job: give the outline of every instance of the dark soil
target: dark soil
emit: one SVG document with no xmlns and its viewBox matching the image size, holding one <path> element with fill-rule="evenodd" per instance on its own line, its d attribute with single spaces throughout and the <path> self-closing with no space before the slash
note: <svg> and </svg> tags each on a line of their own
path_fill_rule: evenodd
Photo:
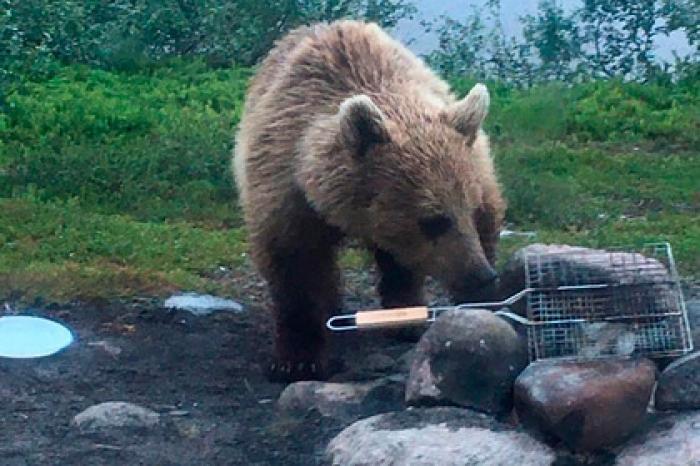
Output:
<svg viewBox="0 0 700 466">
<path fill-rule="evenodd" d="M 246 293 L 241 300 L 253 303 L 241 314 L 219 313 L 204 317 L 165 310 L 160 301 L 147 299 L 114 303 L 80 303 L 64 306 L 46 306 L 32 312 L 65 322 L 77 334 L 77 341 L 58 355 L 38 360 L 0 360 L 0 465 L 223 465 L 234 464 L 257 465 L 310 465 L 318 463 L 327 441 L 345 426 L 312 412 L 291 416 L 276 411 L 276 400 L 285 385 L 269 383 L 263 374 L 272 349 L 271 323 L 259 281 L 249 272 L 229 278 L 239 283 Z M 106 401 L 127 401 L 162 413 L 160 427 L 140 430 L 115 428 L 96 434 L 83 434 L 70 422 L 74 416 L 89 406 Z M 412 345 L 382 335 L 353 333 L 334 336 L 334 355 L 347 361 L 346 371 L 335 378 L 340 380 L 373 378 L 377 376 L 362 366 L 368 355 L 379 352 L 397 359 Z M 359 274 L 347 277 L 348 308 L 374 305 L 371 275 Z M 118 355 L 105 349 L 104 343 L 122 350 Z"/>
</svg>

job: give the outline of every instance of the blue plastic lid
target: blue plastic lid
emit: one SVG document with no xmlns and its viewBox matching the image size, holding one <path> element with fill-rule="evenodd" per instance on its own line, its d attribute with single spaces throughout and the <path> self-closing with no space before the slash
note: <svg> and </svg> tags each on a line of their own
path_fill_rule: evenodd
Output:
<svg viewBox="0 0 700 466">
<path fill-rule="evenodd" d="M 48 356 L 56 353 L 70 344 L 74 339 L 71 331 L 61 324 L 45 318 L 28 316 L 2 316 L 0 320 L 0 357 L 13 358 L 35 358 Z"/>
</svg>

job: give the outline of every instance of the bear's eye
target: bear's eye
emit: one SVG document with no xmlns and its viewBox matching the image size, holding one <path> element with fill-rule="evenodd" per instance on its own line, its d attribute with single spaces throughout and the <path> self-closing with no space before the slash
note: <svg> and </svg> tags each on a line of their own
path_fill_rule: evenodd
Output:
<svg viewBox="0 0 700 466">
<path fill-rule="evenodd" d="M 418 220 L 419 226 L 423 234 L 429 239 L 433 240 L 445 234 L 452 226 L 452 220 L 448 217 L 444 215 L 437 215 Z"/>
</svg>

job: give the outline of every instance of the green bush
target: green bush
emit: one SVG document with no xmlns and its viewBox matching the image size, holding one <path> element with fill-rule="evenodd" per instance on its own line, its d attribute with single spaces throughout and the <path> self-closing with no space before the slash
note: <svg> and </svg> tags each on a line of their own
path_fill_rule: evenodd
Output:
<svg viewBox="0 0 700 466">
<path fill-rule="evenodd" d="M 492 135 L 500 140 L 536 143 L 553 140 L 579 142 L 651 142 L 657 144 L 671 143 L 691 148 L 700 142 L 700 81 L 688 80 L 681 84 L 665 83 L 625 83 L 614 80 L 602 80 L 570 86 L 554 82 L 526 89 L 517 89 L 498 82 L 487 82 L 492 96 L 491 113 L 487 120 L 487 128 Z M 477 80 L 462 78 L 449 80 L 456 94 L 464 96 Z"/>
<path fill-rule="evenodd" d="M 211 71 L 202 66 L 181 63 L 149 74 L 128 75 L 78 67 L 68 67 L 46 82 L 25 82 L 7 96 L 7 110 L 0 122 L 1 157 L 0 196 L 9 196 L 32 185 L 42 200 L 78 197 L 86 205 L 107 213 L 118 212 L 130 213 L 144 219 L 185 218 L 204 220 L 212 215 L 212 209 L 224 210 L 214 204 L 230 203 L 235 195 L 228 166 L 233 143 L 234 129 L 240 117 L 249 71 L 241 69 Z M 226 223 L 235 222 L 235 212 L 231 212 L 218 220 Z"/>
<path fill-rule="evenodd" d="M 614 80 L 588 83 L 572 89 L 574 98 L 567 118 L 568 132 L 575 135 L 582 140 L 607 141 L 634 141 L 645 140 L 694 146 L 700 141 L 700 86 L 694 85 L 682 86 L 650 84 L 624 83 Z"/>
<path fill-rule="evenodd" d="M 509 205 L 507 215 L 509 222 L 534 228 L 542 227 L 567 231 L 591 229 L 621 217 L 638 217 L 649 213 L 686 211 L 691 215 L 700 211 L 697 177 L 700 172 L 700 157 L 695 153 L 664 154 L 635 151 L 617 151 L 583 148 L 572 148 L 562 144 L 544 144 L 539 146 L 510 145 L 496 147 L 496 163 Z"/>
</svg>

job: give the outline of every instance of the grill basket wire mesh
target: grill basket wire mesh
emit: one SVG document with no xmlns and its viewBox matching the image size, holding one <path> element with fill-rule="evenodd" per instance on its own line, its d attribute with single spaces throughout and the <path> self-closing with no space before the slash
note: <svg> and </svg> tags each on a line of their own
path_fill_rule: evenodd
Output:
<svg viewBox="0 0 700 466">
<path fill-rule="evenodd" d="M 527 287 L 534 290 L 527 295 L 527 317 L 533 324 L 527 326 L 530 361 L 552 358 L 575 359 L 593 359 L 616 355 L 638 354 L 654 357 L 678 356 L 692 350 L 689 325 L 678 276 L 669 243 L 647 245 L 640 249 L 620 248 L 606 251 L 576 248 L 560 252 L 536 252 L 527 256 L 524 262 Z M 558 286 L 573 286 L 578 288 L 563 290 L 550 290 Z M 608 285 L 603 287 L 591 285 Z"/>
</svg>

